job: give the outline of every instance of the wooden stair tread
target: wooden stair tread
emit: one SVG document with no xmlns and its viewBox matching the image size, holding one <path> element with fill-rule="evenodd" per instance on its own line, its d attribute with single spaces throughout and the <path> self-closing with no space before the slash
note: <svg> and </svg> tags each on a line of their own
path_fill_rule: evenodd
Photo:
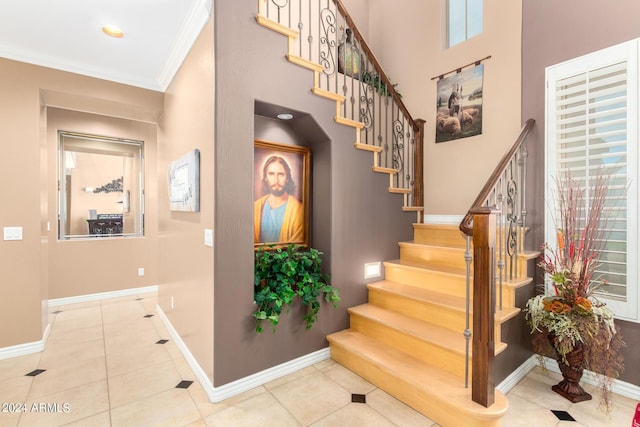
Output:
<svg viewBox="0 0 640 427">
<path fill-rule="evenodd" d="M 341 124 L 359 129 L 365 128 L 364 127 L 364 123 L 339 116 L 335 116 L 334 119 L 335 122 Z"/>
<path fill-rule="evenodd" d="M 373 166 L 372 169 L 374 172 L 385 173 L 389 174 L 394 175 L 398 173 L 398 170 L 392 168 L 388 168 L 379 166 Z"/>
<path fill-rule="evenodd" d="M 410 212 L 420 212 L 424 211 L 424 207 L 422 206 L 403 206 L 403 211 Z"/>
<path fill-rule="evenodd" d="M 325 90 L 320 88 L 315 87 L 311 89 L 313 94 L 329 99 L 331 99 L 337 102 L 344 102 L 346 98 L 342 95 L 338 94 L 334 92 Z"/>
<path fill-rule="evenodd" d="M 384 266 L 405 268 L 419 270 L 425 270 L 445 275 L 466 278 L 466 269 L 441 265 L 437 262 L 422 261 L 420 262 L 395 259 L 397 260 L 383 261 Z M 516 289 L 528 285 L 533 279 L 529 277 L 521 277 L 508 280 L 503 280 L 502 285 L 512 289 Z M 470 278 L 472 281 L 473 277 L 473 271 L 471 271 Z"/>
<path fill-rule="evenodd" d="M 523 257 L 528 260 L 534 259 L 538 258 L 541 254 L 541 252 L 539 251 L 534 251 L 526 250 L 524 251 L 519 253 L 519 256 Z"/>
<path fill-rule="evenodd" d="M 455 230 L 459 231 L 459 229 L 458 225 L 451 224 L 429 223 L 415 223 L 413 224 L 414 228 L 431 229 Z"/>
<path fill-rule="evenodd" d="M 316 72 L 321 72 L 323 69 L 322 65 L 318 64 L 296 55 L 288 54 L 287 53 L 286 57 L 288 61 L 292 63 Z"/>
<path fill-rule="evenodd" d="M 407 188 L 395 187 L 389 187 L 388 191 L 391 193 L 410 194 L 412 190 Z"/>
<path fill-rule="evenodd" d="M 277 22 L 263 16 L 257 14 L 256 19 L 257 23 L 267 28 L 286 36 L 294 39 L 299 36 L 299 32 Z"/>
<path fill-rule="evenodd" d="M 466 303 L 465 298 L 404 284 L 386 280 L 366 284 L 369 289 L 375 289 L 387 293 L 395 294 L 400 296 L 443 307 L 463 313 L 466 311 Z M 517 315 L 522 310 L 518 307 L 512 308 L 503 307 L 503 310 L 497 309 L 495 315 L 496 321 L 502 323 Z M 470 314 L 473 314 L 473 308 L 471 303 L 470 308 Z"/>
<path fill-rule="evenodd" d="M 454 243 L 445 243 L 434 245 L 436 244 L 421 243 L 417 243 L 414 241 L 406 241 L 402 242 L 398 242 L 399 246 L 408 246 L 420 248 L 421 247 L 428 248 L 426 249 L 442 250 L 459 253 L 463 260 L 466 249 L 458 244 Z"/>
<path fill-rule="evenodd" d="M 357 149 L 379 153 L 383 151 L 383 148 L 375 145 L 359 143 L 355 143 L 354 145 Z"/>
<path fill-rule="evenodd" d="M 465 339 L 462 333 L 458 332 L 395 312 L 381 308 L 371 304 L 363 304 L 358 306 L 349 308 L 348 311 L 351 315 L 355 314 L 366 318 L 423 341 L 428 342 L 449 350 L 454 353 L 464 356 L 466 349 Z M 495 342 L 495 353 L 498 354 L 506 348 L 506 344 Z"/>
<path fill-rule="evenodd" d="M 453 267 L 442 265 L 436 262 L 431 262 L 427 261 L 417 262 L 398 259 L 394 260 L 384 261 L 385 266 L 392 266 L 406 268 L 411 269 L 428 270 L 444 274 L 450 275 L 461 276 L 466 277 L 466 269 Z"/>
<path fill-rule="evenodd" d="M 399 379 L 407 385 L 419 390 L 431 398 L 466 414 L 479 418 L 500 418 L 505 414 L 508 408 L 508 401 L 502 393 L 496 390 L 495 403 L 488 408 L 473 402 L 471 398 L 471 388 L 464 388 L 464 381 L 454 375 L 432 366 L 418 359 L 356 331 L 346 330 L 329 335 L 327 338 L 330 344 L 348 348 L 350 352 L 357 352 L 359 358 L 364 359 L 386 373 Z M 366 377 L 370 382 L 375 380 Z"/>
</svg>

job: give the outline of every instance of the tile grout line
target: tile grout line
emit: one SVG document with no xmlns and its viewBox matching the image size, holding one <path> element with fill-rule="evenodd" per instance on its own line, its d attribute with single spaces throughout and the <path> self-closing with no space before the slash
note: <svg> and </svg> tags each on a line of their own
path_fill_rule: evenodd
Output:
<svg viewBox="0 0 640 427">
<path fill-rule="evenodd" d="M 103 300 L 100 300 L 100 312 L 102 331 L 102 335 L 104 355 L 104 362 L 106 379 L 107 391 L 108 413 L 109 425 L 113 425 L 112 415 L 111 394 L 111 390 L 109 378 L 110 378 L 108 365 L 107 360 L 107 355 L 106 338 L 104 317 L 103 306 Z"/>
<path fill-rule="evenodd" d="M 36 365 L 36 369 L 42 369 L 41 362 L 42 364 L 42 358 L 44 354 L 48 340 L 52 332 L 53 326 L 51 324 L 49 334 L 46 341 L 44 342 L 44 346 L 43 350 L 39 352 L 38 361 Z M 24 402 L 25 406 L 30 399 L 29 398 L 32 392 L 33 385 L 36 378 L 34 375 L 31 379 L 27 392 L 25 396 Z M 22 422 L 23 417 L 26 412 L 20 412 L 20 415 L 18 417 L 16 426 L 20 426 L 21 420 Z M 57 318 L 57 314 L 55 314 L 53 324 Z M 49 311 L 47 307 L 47 315 L 49 315 Z"/>
<path fill-rule="evenodd" d="M 299 426 L 304 427 L 309 427 L 304 425 L 303 425 L 301 421 L 285 407 L 279 399 L 273 394 L 271 390 L 263 386 L 263 387 L 268 394 L 270 394 L 273 399 L 277 402 L 279 406 L 297 422 Z M 313 421 L 315 422 L 319 421 L 318 419 L 317 421 Z"/>
</svg>

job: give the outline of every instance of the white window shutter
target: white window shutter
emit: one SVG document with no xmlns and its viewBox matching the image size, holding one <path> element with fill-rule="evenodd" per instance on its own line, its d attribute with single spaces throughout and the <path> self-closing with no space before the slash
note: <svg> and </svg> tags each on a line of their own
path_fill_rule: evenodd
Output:
<svg viewBox="0 0 640 427">
<path fill-rule="evenodd" d="M 637 185 L 640 175 L 638 167 L 638 39 L 547 68 L 546 161 L 546 192 L 547 204 L 552 204 L 556 178 L 568 173 L 588 191 L 584 198 L 589 203 L 589 185 L 597 174 L 610 175 L 610 190 L 605 210 L 609 219 L 605 225 L 608 238 L 605 243 L 598 272 L 606 283 L 599 291 L 598 297 L 606 302 L 621 319 L 638 320 L 638 230 L 638 208 Z M 548 206 L 546 217 L 546 241 L 552 243 L 555 235 L 553 220 L 553 207 Z"/>
</svg>

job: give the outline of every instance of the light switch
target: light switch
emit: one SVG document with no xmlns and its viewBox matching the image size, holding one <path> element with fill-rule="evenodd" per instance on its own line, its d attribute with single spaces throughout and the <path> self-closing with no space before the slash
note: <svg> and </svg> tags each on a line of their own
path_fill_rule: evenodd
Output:
<svg viewBox="0 0 640 427">
<path fill-rule="evenodd" d="M 4 240 L 22 240 L 23 238 L 23 228 L 21 227 L 4 227 Z"/>
<path fill-rule="evenodd" d="M 205 246 L 212 247 L 213 247 L 213 230 L 211 229 L 205 229 L 204 232 L 204 242 Z"/>
</svg>

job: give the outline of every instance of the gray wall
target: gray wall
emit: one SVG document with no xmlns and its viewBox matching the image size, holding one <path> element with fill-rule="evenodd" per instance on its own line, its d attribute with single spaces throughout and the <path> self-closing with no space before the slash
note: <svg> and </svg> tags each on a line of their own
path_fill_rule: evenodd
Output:
<svg viewBox="0 0 640 427">
<path fill-rule="evenodd" d="M 415 214 L 402 212 L 402 195 L 388 193 L 388 176 L 371 172 L 372 154 L 354 149 L 355 133 L 353 129 L 334 123 L 335 103 L 312 95 L 313 73 L 286 61 L 286 38 L 255 24 L 256 2 L 252 0 L 215 2 L 216 58 L 216 177 L 215 215 L 214 385 L 218 386 L 326 347 L 325 335 L 348 327 L 347 307 L 366 302 L 367 296 L 363 275 L 363 263 L 393 259 L 399 256 L 397 241 L 411 240 Z M 253 294 L 253 175 L 253 138 L 269 139 L 274 131 L 264 119 L 254 117 L 255 100 L 288 107 L 308 114 L 324 134 L 319 137 L 312 122 L 299 124 L 291 138 L 296 144 L 311 146 L 314 165 L 312 218 L 314 225 L 311 245 L 325 252 L 325 266 L 332 277 L 332 284 L 341 290 L 342 301 L 337 311 L 326 304 L 321 311 L 319 322 L 306 332 L 296 309 L 283 317 L 275 335 L 267 329 L 262 335 L 255 334 Z M 275 132 L 282 135 L 289 131 Z"/>
<path fill-rule="evenodd" d="M 537 247 L 543 242 L 544 201 L 544 127 L 545 67 L 632 39 L 640 37 L 640 26 L 637 21 L 640 14 L 640 3 L 636 0 L 620 0 L 610 5 L 597 0 L 537 0 L 523 2 L 522 71 L 522 119 L 534 118 L 537 124 L 529 138 L 530 155 L 529 160 L 537 169 L 529 177 L 528 188 L 530 198 L 527 204 L 528 215 L 527 224 L 535 224 L 532 230 L 530 243 Z M 627 345 L 623 353 L 625 360 L 625 371 L 621 376 L 621 380 L 640 385 L 640 332 L 640 325 L 632 322 L 617 321 Z"/>
</svg>

